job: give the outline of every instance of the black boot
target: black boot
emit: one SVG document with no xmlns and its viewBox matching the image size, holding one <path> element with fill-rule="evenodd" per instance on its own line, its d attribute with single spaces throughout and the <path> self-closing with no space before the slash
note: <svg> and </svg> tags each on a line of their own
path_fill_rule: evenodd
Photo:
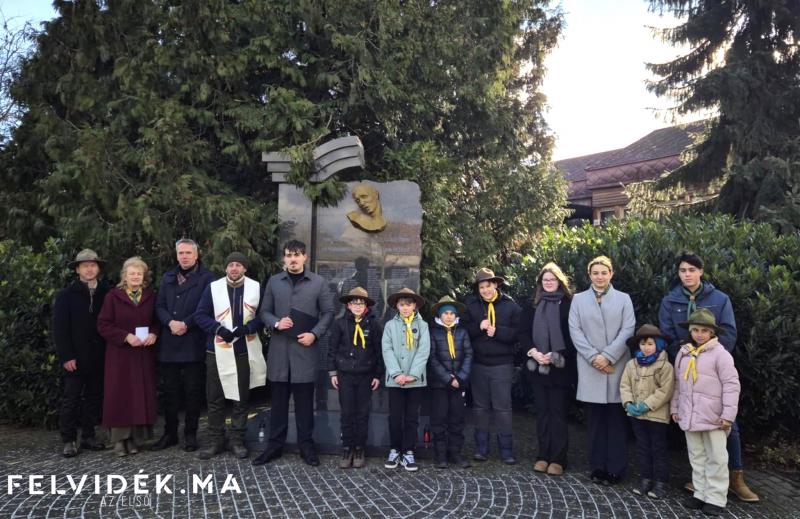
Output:
<svg viewBox="0 0 800 519">
<path fill-rule="evenodd" d="M 196 433 L 192 432 L 186 432 L 184 442 L 184 452 L 193 452 L 197 450 L 198 446 L 197 438 Z"/>
<path fill-rule="evenodd" d="M 225 451 L 225 440 L 217 440 L 212 442 L 210 446 L 200 450 L 197 455 L 198 459 L 207 460 Z"/>
<path fill-rule="evenodd" d="M 500 456 L 503 462 L 509 465 L 516 464 L 516 460 L 513 455 L 513 438 L 512 434 L 498 433 L 497 437 L 500 451 Z"/>
<path fill-rule="evenodd" d="M 448 468 L 447 457 L 447 444 L 443 441 L 434 441 L 434 453 L 435 467 L 439 469 L 444 469 Z"/>
<path fill-rule="evenodd" d="M 165 433 L 159 440 L 150 447 L 150 450 L 155 451 L 159 451 L 178 444 L 178 439 L 176 435 Z"/>
<path fill-rule="evenodd" d="M 475 445 L 475 451 L 473 459 L 477 461 L 485 461 L 488 459 L 489 449 L 489 435 L 488 431 L 481 431 L 476 429 L 474 433 Z"/>
<path fill-rule="evenodd" d="M 340 461 L 339 468 L 344 469 L 350 468 L 353 466 L 354 458 L 354 450 L 349 447 L 345 447 L 343 451 L 342 457 Z"/>
<path fill-rule="evenodd" d="M 282 447 L 268 446 L 262 453 L 252 460 L 252 464 L 256 466 L 265 464 L 270 462 L 281 457 L 282 455 Z"/>
</svg>

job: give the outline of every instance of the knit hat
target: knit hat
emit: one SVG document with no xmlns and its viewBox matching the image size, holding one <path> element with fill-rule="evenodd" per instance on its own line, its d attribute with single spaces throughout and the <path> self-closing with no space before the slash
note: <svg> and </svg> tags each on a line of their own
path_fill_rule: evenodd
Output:
<svg viewBox="0 0 800 519">
<path fill-rule="evenodd" d="M 370 307 L 375 305 L 375 300 L 369 298 L 368 293 L 366 290 L 359 286 L 354 288 L 350 290 L 348 294 L 340 297 L 339 300 L 342 303 L 346 304 L 353 300 L 358 299 L 365 300 L 366 306 Z"/>
<path fill-rule="evenodd" d="M 93 262 L 97 263 L 102 266 L 106 262 L 99 257 L 96 252 L 90 249 L 84 249 L 78 252 L 74 260 L 69 263 L 68 266 L 70 269 L 74 269 L 78 265 L 83 262 Z"/>
<path fill-rule="evenodd" d="M 424 305 L 425 299 L 416 293 L 412 290 L 404 287 L 399 291 L 388 296 L 387 301 L 388 305 L 392 308 L 395 308 L 399 299 L 404 298 L 411 299 L 415 301 L 418 308 Z"/>
<path fill-rule="evenodd" d="M 705 308 L 701 308 L 691 313 L 687 321 L 677 323 L 683 328 L 688 329 L 692 325 L 697 325 L 710 328 L 714 330 L 715 334 L 718 334 L 720 329 L 716 324 L 716 320 L 712 312 Z"/>
<path fill-rule="evenodd" d="M 247 257 L 242 253 L 237 251 L 233 251 L 226 257 L 225 264 L 226 268 L 232 262 L 237 262 L 241 264 L 246 268 L 248 268 L 249 264 Z"/>
<path fill-rule="evenodd" d="M 637 348 L 641 340 L 647 338 L 653 338 L 660 337 L 666 340 L 665 337 L 658 327 L 651 324 L 644 324 L 637 330 L 635 335 L 627 340 L 626 343 L 630 348 Z"/>
<path fill-rule="evenodd" d="M 434 315 L 438 317 L 439 316 L 446 311 L 452 311 L 458 315 L 462 315 L 466 311 L 466 307 L 461 303 L 455 300 L 448 295 L 441 297 L 437 303 L 433 305 L 432 310 Z"/>
<path fill-rule="evenodd" d="M 496 274 L 490 269 L 485 267 L 478 270 L 475 276 L 474 286 L 476 286 L 480 283 L 484 281 L 495 281 L 498 285 L 502 285 L 506 283 L 506 280 L 502 277 Z"/>
</svg>

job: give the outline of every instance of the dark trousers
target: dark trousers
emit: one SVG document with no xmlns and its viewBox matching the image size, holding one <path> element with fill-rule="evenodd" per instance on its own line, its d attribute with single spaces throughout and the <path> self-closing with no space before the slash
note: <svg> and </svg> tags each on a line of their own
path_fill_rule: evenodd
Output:
<svg viewBox="0 0 800 519">
<path fill-rule="evenodd" d="M 60 433 L 62 441 L 66 442 L 77 441 L 77 430 L 80 425 L 82 438 L 89 438 L 95 435 L 94 427 L 99 423 L 102 408 L 103 394 L 103 372 L 93 374 L 84 375 L 76 374 L 71 374 L 63 376 L 63 391 L 59 415 Z"/>
<path fill-rule="evenodd" d="M 738 421 L 734 421 L 732 425 L 730 435 L 729 433 L 726 446 L 728 451 L 729 461 L 728 466 L 730 470 L 742 470 L 743 468 L 742 450 L 740 430 L 738 425 Z"/>
<path fill-rule="evenodd" d="M 367 442 L 370 407 L 372 394 L 371 383 L 374 377 L 370 374 L 350 374 L 339 372 L 338 377 L 339 387 L 338 391 L 341 410 L 341 430 L 343 446 L 350 448 L 357 447 L 364 448 Z"/>
<path fill-rule="evenodd" d="M 591 470 L 601 470 L 621 477 L 625 475 L 627 467 L 627 429 L 626 416 L 621 404 L 617 403 L 602 404 L 598 403 L 584 403 L 587 421 L 589 463 Z"/>
<path fill-rule="evenodd" d="M 226 400 L 218 373 L 215 354 L 207 352 L 206 361 L 206 389 L 208 410 L 209 436 L 214 443 L 225 441 L 225 412 Z M 243 443 L 245 437 L 248 407 L 250 375 L 249 359 L 247 354 L 235 356 L 240 401 L 234 401 L 231 416 L 230 440 Z"/>
<path fill-rule="evenodd" d="M 403 453 L 410 450 L 414 451 L 417 441 L 420 408 L 425 388 L 393 388 L 387 388 L 389 395 L 389 427 L 391 448 Z"/>
<path fill-rule="evenodd" d="M 181 401 L 183 401 L 185 411 L 184 426 L 184 434 L 196 434 L 201 410 L 203 384 L 202 383 L 205 372 L 205 365 L 201 362 L 188 362 L 184 363 L 164 363 L 160 364 L 164 393 L 163 393 L 165 424 L 165 434 L 177 437 L 179 421 L 178 417 Z"/>
<path fill-rule="evenodd" d="M 553 386 L 534 383 L 534 403 L 535 407 L 538 445 L 537 461 L 545 461 L 549 463 L 556 463 L 566 467 L 568 447 L 568 430 L 567 421 L 568 403 L 570 391 L 568 387 Z"/>
<path fill-rule="evenodd" d="M 460 453 L 464 443 L 465 409 L 464 389 L 447 388 L 436 388 L 430 390 L 431 402 L 431 414 L 430 419 L 436 457 L 442 459 L 446 454 L 455 455 Z"/>
<path fill-rule="evenodd" d="M 283 448 L 286 440 L 288 428 L 289 401 L 291 396 L 294 400 L 294 407 L 297 432 L 297 443 L 301 451 L 306 448 L 313 447 L 314 409 L 314 383 L 270 382 L 271 400 L 270 429 L 268 449 L 279 450 Z"/>
<path fill-rule="evenodd" d="M 631 417 L 630 420 L 636 440 L 638 464 L 641 478 L 668 483 L 667 424 Z"/>
<path fill-rule="evenodd" d="M 490 423 L 494 423 L 497 433 L 501 435 L 505 434 L 512 435 L 512 407 L 511 388 L 514 369 L 512 364 L 506 364 L 495 366 L 487 366 L 479 364 L 474 364 L 470 382 L 472 390 L 473 404 L 473 415 L 475 419 L 475 430 L 488 433 Z"/>
</svg>

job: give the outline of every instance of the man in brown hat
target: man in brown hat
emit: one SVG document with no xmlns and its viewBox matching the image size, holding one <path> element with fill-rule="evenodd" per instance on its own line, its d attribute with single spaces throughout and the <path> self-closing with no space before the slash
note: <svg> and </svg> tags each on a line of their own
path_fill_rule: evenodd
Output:
<svg viewBox="0 0 800 519">
<path fill-rule="evenodd" d="M 99 421 L 103 395 L 103 383 L 105 342 L 97 332 L 96 319 L 109 287 L 105 281 L 99 279 L 100 268 L 105 262 L 91 249 L 84 249 L 77 254 L 74 260 L 68 266 L 76 271 L 78 278 L 57 294 L 54 304 L 52 330 L 64 381 L 59 420 L 61 438 L 64 444 L 63 453 L 64 457 L 72 457 L 78 454 L 77 429 L 81 428 L 80 448 L 90 450 L 101 450 L 105 448 L 104 444 L 96 438 L 94 427 Z"/>
<path fill-rule="evenodd" d="M 383 371 L 382 349 L 381 342 L 383 329 L 380 323 L 380 318 L 371 312 L 375 302 L 363 288 L 355 287 L 346 295 L 339 298 L 340 302 L 346 305 L 347 311 L 343 317 L 335 320 L 330 329 L 328 348 L 328 371 L 332 386 L 338 390 L 341 410 L 341 435 L 344 449 L 339 468 L 360 468 L 364 466 L 364 455 L 368 433 L 369 412 L 372 392 L 378 389 Z"/>
<path fill-rule="evenodd" d="M 518 323 L 521 309 L 511 297 L 501 292 L 499 288 L 505 281 L 503 277 L 495 275 L 491 269 L 483 268 L 476 273 L 474 285 L 475 295 L 467 301 L 467 311 L 464 316 L 464 324 L 469 334 L 474 354 L 471 384 L 474 407 L 476 449 L 473 458 L 477 461 L 487 461 L 489 450 L 489 424 L 495 423 L 501 459 L 507 464 L 514 464 L 512 431 L 511 387 L 514 368 L 513 363 L 516 344 Z"/>
</svg>

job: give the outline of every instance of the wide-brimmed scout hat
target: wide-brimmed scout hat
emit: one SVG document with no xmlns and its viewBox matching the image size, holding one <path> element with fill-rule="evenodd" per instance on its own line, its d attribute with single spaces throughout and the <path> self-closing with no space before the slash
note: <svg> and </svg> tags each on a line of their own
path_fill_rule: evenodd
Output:
<svg viewBox="0 0 800 519">
<path fill-rule="evenodd" d="M 363 288 L 359 286 L 354 288 L 350 290 L 348 294 L 340 297 L 339 300 L 342 303 L 346 304 L 355 299 L 360 299 L 364 300 L 367 306 L 370 307 L 375 305 L 375 301 L 368 296 L 368 292 Z"/>
<path fill-rule="evenodd" d="M 635 335 L 627 340 L 626 343 L 630 348 L 634 348 L 638 347 L 639 341 L 643 339 L 651 337 L 653 338 L 660 337 L 666 340 L 666 338 L 657 326 L 650 324 L 644 324 L 636 331 Z"/>
<path fill-rule="evenodd" d="M 693 312 L 689 317 L 687 321 L 681 322 L 678 324 L 683 328 L 688 329 L 690 325 L 697 325 L 712 328 L 717 333 L 719 332 L 719 328 L 716 324 L 715 318 L 712 312 L 704 307 Z"/>
<path fill-rule="evenodd" d="M 398 300 L 404 298 L 412 299 L 415 301 L 418 308 L 424 305 L 425 299 L 421 296 L 417 294 L 409 288 L 404 287 L 399 291 L 392 294 L 387 297 L 387 302 L 390 307 L 395 308 Z"/>
<path fill-rule="evenodd" d="M 478 270 L 475 276 L 475 280 L 473 284 L 476 286 L 480 283 L 484 281 L 493 281 L 500 285 L 506 284 L 508 282 L 502 277 L 497 275 L 490 269 L 485 267 Z"/>
<path fill-rule="evenodd" d="M 465 305 L 455 300 L 448 295 L 444 295 L 446 296 L 441 297 L 437 303 L 433 305 L 432 310 L 434 315 L 438 317 L 440 314 L 440 309 L 445 306 L 451 306 L 455 308 L 458 315 L 462 315 L 465 313 L 466 309 Z"/>
<path fill-rule="evenodd" d="M 69 268 L 74 268 L 78 265 L 83 262 L 94 262 L 99 264 L 103 266 L 106 262 L 98 256 L 96 252 L 90 249 L 84 249 L 76 254 L 75 259 L 68 264 Z"/>
</svg>

